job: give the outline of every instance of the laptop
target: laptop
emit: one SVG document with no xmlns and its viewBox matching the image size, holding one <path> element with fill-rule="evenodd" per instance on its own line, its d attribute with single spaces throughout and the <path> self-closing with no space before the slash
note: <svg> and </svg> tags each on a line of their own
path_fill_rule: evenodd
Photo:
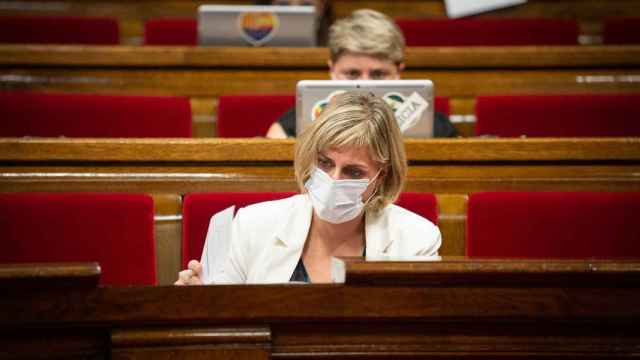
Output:
<svg viewBox="0 0 640 360">
<path fill-rule="evenodd" d="M 429 80 L 358 80 L 354 81 L 344 80 L 304 80 L 298 82 L 296 96 L 296 130 L 297 136 L 318 117 L 334 96 L 347 90 L 358 90 L 367 91 L 384 99 L 391 107 L 396 115 L 396 119 L 404 137 L 421 138 L 431 138 L 433 134 L 434 108 L 434 90 L 433 83 Z"/>
<path fill-rule="evenodd" d="M 198 44 L 204 46 L 257 46 L 312 47 L 316 45 L 315 6 L 287 6 L 219 5 L 199 5 L 198 10 Z"/>
</svg>

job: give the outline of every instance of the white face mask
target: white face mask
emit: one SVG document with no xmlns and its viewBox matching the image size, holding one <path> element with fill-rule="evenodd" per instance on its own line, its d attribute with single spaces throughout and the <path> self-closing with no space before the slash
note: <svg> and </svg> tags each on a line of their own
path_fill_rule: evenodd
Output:
<svg viewBox="0 0 640 360">
<path fill-rule="evenodd" d="M 361 213 L 365 205 L 362 200 L 362 195 L 366 190 L 370 182 L 370 179 L 344 180 L 334 180 L 326 173 L 319 168 L 315 168 L 305 185 L 315 211 L 320 218 L 331 223 L 337 224 L 346 222 L 355 218 Z"/>
</svg>

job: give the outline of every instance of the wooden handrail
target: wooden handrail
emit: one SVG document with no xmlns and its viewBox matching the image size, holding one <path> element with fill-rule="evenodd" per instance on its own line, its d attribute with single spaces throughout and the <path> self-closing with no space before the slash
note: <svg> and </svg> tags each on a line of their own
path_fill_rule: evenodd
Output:
<svg viewBox="0 0 640 360">
<path fill-rule="evenodd" d="M 294 140 L 244 139 L 155 139 L 125 138 L 113 139 L 0 138 L 0 161 L 7 163 L 14 162 L 57 161 L 84 162 L 225 162 L 293 162 Z M 599 161 L 603 160 L 626 161 L 640 161 L 640 138 L 539 138 L 517 139 L 465 138 L 467 139 L 431 139 L 427 140 L 409 139 L 405 142 L 409 162 L 457 162 L 474 161 L 481 162 L 504 161 Z"/>
</svg>

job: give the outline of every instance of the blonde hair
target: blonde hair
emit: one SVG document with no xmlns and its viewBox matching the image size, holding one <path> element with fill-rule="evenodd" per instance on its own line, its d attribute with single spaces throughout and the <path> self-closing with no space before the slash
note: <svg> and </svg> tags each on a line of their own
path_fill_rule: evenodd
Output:
<svg viewBox="0 0 640 360">
<path fill-rule="evenodd" d="M 306 192 L 304 185 L 317 165 L 318 154 L 329 149 L 348 146 L 361 147 L 366 147 L 371 158 L 380 165 L 381 170 L 372 197 L 367 203 L 365 210 L 376 212 L 396 200 L 402 189 L 406 177 L 407 163 L 403 140 L 393 112 L 384 100 L 371 94 L 357 91 L 349 91 L 335 97 L 318 118 L 300 134 L 296 143 L 294 165 L 296 180 L 301 192 Z"/>
<path fill-rule="evenodd" d="M 392 19 L 381 13 L 370 9 L 363 9 L 355 11 L 348 17 L 337 20 L 329 29 L 329 34 L 328 45 L 330 52 L 330 60 L 335 63 L 345 52 L 365 54 L 385 60 L 389 60 L 398 65 L 404 61 L 404 54 L 405 40 L 401 31 Z"/>
</svg>

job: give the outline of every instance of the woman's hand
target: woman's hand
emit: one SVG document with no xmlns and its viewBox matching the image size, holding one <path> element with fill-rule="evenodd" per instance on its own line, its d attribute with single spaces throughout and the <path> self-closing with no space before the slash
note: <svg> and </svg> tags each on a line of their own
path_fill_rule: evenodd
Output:
<svg viewBox="0 0 640 360">
<path fill-rule="evenodd" d="M 203 283 L 201 279 L 202 271 L 202 265 L 196 260 L 191 260 L 188 264 L 188 269 L 179 272 L 179 276 L 178 280 L 173 285 L 202 285 Z"/>
</svg>

